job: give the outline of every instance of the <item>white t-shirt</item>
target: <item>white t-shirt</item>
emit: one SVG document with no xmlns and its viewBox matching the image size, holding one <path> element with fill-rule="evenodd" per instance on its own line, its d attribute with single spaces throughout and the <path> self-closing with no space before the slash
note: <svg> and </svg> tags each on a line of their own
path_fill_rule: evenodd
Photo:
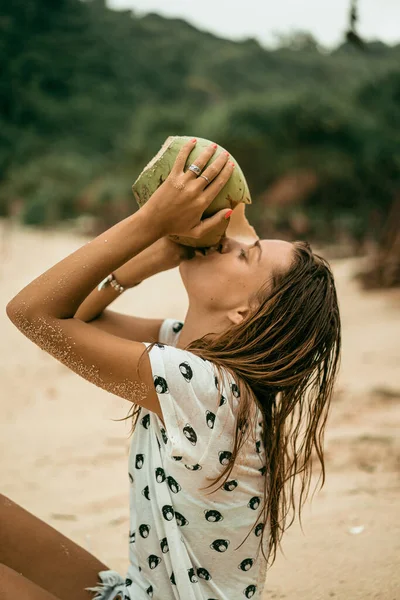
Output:
<svg viewBox="0 0 400 600">
<path fill-rule="evenodd" d="M 230 600 L 261 599 L 265 576 L 265 560 L 259 547 L 261 533 L 263 528 L 262 515 L 265 469 L 265 456 L 261 441 L 261 415 L 257 409 L 255 440 L 251 434 L 243 447 L 228 480 L 221 490 L 216 484 L 207 490 L 200 489 L 222 472 L 233 449 L 235 417 L 238 401 L 238 386 L 226 370 L 224 381 L 218 381 L 212 363 L 175 347 L 184 323 L 173 319 L 166 319 L 161 326 L 158 345 L 154 346 L 149 355 L 155 385 L 165 423 L 154 413 L 142 407 L 132 439 L 129 460 L 130 498 L 129 567 L 125 584 L 125 597 L 136 600 Z M 267 525 L 265 540 L 270 532 Z M 239 547 L 248 534 L 247 540 Z"/>
</svg>

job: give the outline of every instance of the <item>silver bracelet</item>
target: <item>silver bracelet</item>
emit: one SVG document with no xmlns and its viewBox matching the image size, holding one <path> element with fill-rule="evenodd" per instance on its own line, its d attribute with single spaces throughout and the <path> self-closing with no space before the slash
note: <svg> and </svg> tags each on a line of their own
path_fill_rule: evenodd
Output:
<svg viewBox="0 0 400 600">
<path fill-rule="evenodd" d="M 126 289 L 120 284 L 119 284 L 115 277 L 113 273 L 110 273 L 106 278 L 101 281 L 97 288 L 99 292 L 100 291 L 109 285 L 115 289 L 119 294 L 123 293 Z"/>
</svg>

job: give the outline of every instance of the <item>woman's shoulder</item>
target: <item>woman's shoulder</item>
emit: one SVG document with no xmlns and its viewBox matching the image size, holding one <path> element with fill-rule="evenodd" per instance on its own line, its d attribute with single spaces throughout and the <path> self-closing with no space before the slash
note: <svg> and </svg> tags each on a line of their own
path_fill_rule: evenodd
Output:
<svg viewBox="0 0 400 600">
<path fill-rule="evenodd" d="M 197 369 L 201 366 L 200 373 L 212 381 L 217 390 L 223 388 L 226 390 L 233 391 L 234 397 L 238 386 L 238 379 L 229 370 L 222 367 L 219 372 L 215 363 L 204 358 L 200 355 L 187 350 L 176 348 L 179 338 L 180 333 L 184 325 L 184 321 L 172 318 L 168 318 L 163 321 L 160 330 L 158 344 L 168 346 L 168 357 L 182 363 L 181 372 L 187 370 L 190 375 L 191 369 L 191 365 L 197 365 Z M 221 373 L 223 381 L 221 383 Z"/>
<path fill-rule="evenodd" d="M 184 322 L 180 320 L 172 318 L 168 318 L 163 321 L 160 328 L 158 342 L 162 344 L 170 345 L 174 345 L 178 342 L 180 332 L 183 328 Z"/>
</svg>

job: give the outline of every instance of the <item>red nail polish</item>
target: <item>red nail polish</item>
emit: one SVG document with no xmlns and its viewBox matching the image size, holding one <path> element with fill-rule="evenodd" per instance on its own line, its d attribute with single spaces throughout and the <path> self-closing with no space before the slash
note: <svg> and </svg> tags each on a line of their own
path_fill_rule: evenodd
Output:
<svg viewBox="0 0 400 600">
<path fill-rule="evenodd" d="M 194 138 L 190 141 L 193 143 L 197 142 L 197 138 Z"/>
<path fill-rule="evenodd" d="M 224 218 L 227 219 L 230 217 L 233 212 L 233 210 L 231 210 L 226 213 Z"/>
<path fill-rule="evenodd" d="M 230 154 L 229 152 L 225 152 L 225 153 L 229 158 Z"/>
<path fill-rule="evenodd" d="M 212 146 L 213 148 L 217 148 L 219 146 L 217 144 L 213 144 Z"/>
</svg>

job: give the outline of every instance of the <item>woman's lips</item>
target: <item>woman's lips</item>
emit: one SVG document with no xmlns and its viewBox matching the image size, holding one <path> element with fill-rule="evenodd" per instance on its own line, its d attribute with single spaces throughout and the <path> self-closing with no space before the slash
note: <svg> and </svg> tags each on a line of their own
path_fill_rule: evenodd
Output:
<svg viewBox="0 0 400 600">
<path fill-rule="evenodd" d="M 195 255 L 198 256 L 203 256 L 201 257 L 207 256 L 216 252 L 218 250 L 214 247 L 209 247 L 211 248 L 195 248 Z"/>
<path fill-rule="evenodd" d="M 209 254 L 222 253 L 223 242 L 218 244 L 210 247 L 205 248 L 203 247 L 192 247 L 188 248 L 188 258 L 189 260 L 197 256 L 204 257 L 211 255 Z"/>
</svg>

